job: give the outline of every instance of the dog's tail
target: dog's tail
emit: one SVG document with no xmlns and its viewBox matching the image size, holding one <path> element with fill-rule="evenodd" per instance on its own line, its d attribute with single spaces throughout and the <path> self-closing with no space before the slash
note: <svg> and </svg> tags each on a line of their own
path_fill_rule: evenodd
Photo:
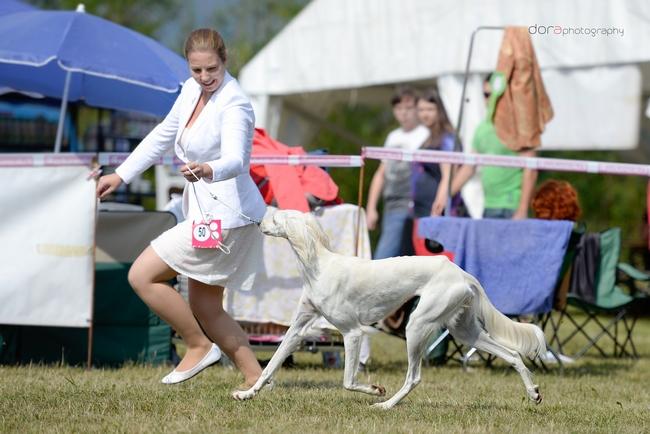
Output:
<svg viewBox="0 0 650 434">
<path fill-rule="evenodd" d="M 511 320 L 496 309 L 489 300 L 484 290 L 476 278 L 466 273 L 465 274 L 469 282 L 475 289 L 477 296 L 474 302 L 477 303 L 477 312 L 480 320 L 492 339 L 508 348 L 518 352 L 525 356 L 533 358 L 537 355 L 543 355 L 546 351 L 546 338 L 544 333 L 537 325 L 526 323 L 521 323 Z"/>
</svg>

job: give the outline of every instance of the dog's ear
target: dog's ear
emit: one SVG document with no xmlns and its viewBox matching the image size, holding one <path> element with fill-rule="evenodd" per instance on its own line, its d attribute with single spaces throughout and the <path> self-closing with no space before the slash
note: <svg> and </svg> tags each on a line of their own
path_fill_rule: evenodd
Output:
<svg viewBox="0 0 650 434">
<path fill-rule="evenodd" d="M 305 236 L 301 236 L 301 232 L 305 232 L 301 227 L 299 220 L 293 217 L 285 216 L 284 223 L 284 227 L 288 238 L 293 238 L 301 239 Z"/>
<path fill-rule="evenodd" d="M 323 245 L 329 250 L 331 250 L 329 239 L 325 233 L 319 221 L 313 214 L 307 213 L 303 214 L 303 218 L 309 230 L 309 232 L 316 241 Z"/>
<path fill-rule="evenodd" d="M 284 226 L 287 238 L 289 240 L 297 254 L 304 257 L 304 261 L 308 261 L 309 256 L 314 253 L 314 245 L 313 247 L 314 239 L 310 234 L 308 228 L 303 219 L 295 216 L 292 216 L 285 219 Z"/>
</svg>

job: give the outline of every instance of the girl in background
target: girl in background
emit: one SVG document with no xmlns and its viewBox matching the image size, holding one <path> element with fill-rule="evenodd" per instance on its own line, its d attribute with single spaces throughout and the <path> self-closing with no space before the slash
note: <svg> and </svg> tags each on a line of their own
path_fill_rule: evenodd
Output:
<svg viewBox="0 0 650 434">
<path fill-rule="evenodd" d="M 411 188 L 413 202 L 412 217 L 416 219 L 423 217 L 434 216 L 432 206 L 437 197 L 446 198 L 448 189 L 451 169 L 451 163 L 433 163 L 413 162 Z M 430 133 L 429 137 L 420 148 L 430 150 L 454 151 L 455 132 L 449 120 L 437 90 L 431 89 L 425 91 L 419 96 L 416 104 L 417 114 L 421 123 L 429 129 Z M 452 201 L 451 216 L 463 215 L 461 195 L 456 195 Z"/>
</svg>

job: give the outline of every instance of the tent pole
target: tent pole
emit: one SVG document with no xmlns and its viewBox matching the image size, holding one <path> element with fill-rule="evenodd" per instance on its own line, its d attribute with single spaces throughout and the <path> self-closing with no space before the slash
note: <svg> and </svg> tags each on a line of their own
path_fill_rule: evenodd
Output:
<svg viewBox="0 0 650 434">
<path fill-rule="evenodd" d="M 72 71 L 67 71 L 66 78 L 61 106 L 60 115 L 58 126 L 56 139 L 54 152 L 58 154 L 61 150 L 61 145 L 64 126 L 64 122 L 67 109 L 68 96 L 69 92 Z"/>
<path fill-rule="evenodd" d="M 363 161 L 364 148 L 362 148 L 362 160 L 360 168 L 359 190 L 358 193 L 358 211 L 356 228 L 355 233 L 355 250 L 356 256 L 359 256 L 359 247 L 360 233 L 361 215 L 363 195 L 364 173 L 364 169 L 365 165 Z"/>
<path fill-rule="evenodd" d="M 460 134 L 462 122 L 465 99 L 466 88 L 468 80 L 474 40 L 476 33 L 481 30 L 505 30 L 505 27 L 499 26 L 482 26 L 477 28 L 472 32 L 466 66 L 462 91 L 461 100 L 458 119 L 453 150 L 457 152 L 460 146 Z M 454 166 L 451 165 L 448 189 L 448 197 L 445 209 L 445 215 L 450 217 L 452 200 L 451 193 L 451 189 L 454 172 Z"/>
</svg>

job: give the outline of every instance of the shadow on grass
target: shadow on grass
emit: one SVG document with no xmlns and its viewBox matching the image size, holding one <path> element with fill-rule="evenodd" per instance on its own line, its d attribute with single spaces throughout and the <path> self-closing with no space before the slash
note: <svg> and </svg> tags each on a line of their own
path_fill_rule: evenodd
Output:
<svg viewBox="0 0 650 434">
<path fill-rule="evenodd" d="M 579 360 L 573 364 L 564 364 L 564 372 L 560 376 L 558 363 L 546 363 L 544 368 L 538 363 L 534 365 L 525 359 L 526 365 L 534 375 L 545 375 L 561 377 L 580 377 L 585 376 L 606 377 L 633 370 L 637 364 L 637 360 L 626 358 L 621 359 L 609 358 L 591 358 Z M 368 365 L 368 372 L 374 374 L 391 374 L 406 375 L 408 365 L 405 360 L 375 361 Z M 483 362 L 473 361 L 468 364 L 469 373 L 491 372 L 501 375 L 519 375 L 516 370 L 502 360 L 496 359 L 489 367 Z M 463 369 L 461 363 L 456 360 L 448 360 L 444 365 L 436 366 L 422 366 L 423 372 L 436 370 L 461 375 L 468 375 Z M 320 370 L 332 372 L 341 372 L 341 382 L 330 383 L 337 387 L 341 387 L 343 373 L 343 369 L 329 368 L 317 363 L 300 363 L 291 367 L 292 370 Z M 358 380 L 362 381 L 364 373 L 359 372 Z M 318 382 L 313 386 L 308 386 L 304 383 L 306 387 L 320 387 Z"/>
<path fill-rule="evenodd" d="M 407 360 L 395 360 L 393 361 L 377 361 L 379 362 L 372 361 L 372 363 L 368 365 L 368 369 L 372 372 L 376 372 L 380 371 L 387 372 L 401 372 L 406 373 L 408 366 Z"/>
<path fill-rule="evenodd" d="M 290 380 L 286 381 L 276 382 L 274 388 L 285 389 L 294 388 L 303 389 L 342 389 L 342 379 L 340 382 L 328 381 L 295 380 Z"/>
<path fill-rule="evenodd" d="M 543 366 L 538 363 L 534 364 L 525 359 L 526 366 L 535 375 L 545 375 L 561 377 L 575 377 L 586 376 L 605 377 L 634 370 L 639 361 L 627 358 L 620 359 L 610 358 L 603 358 L 599 359 L 588 359 L 580 360 L 573 364 L 564 363 L 564 373 L 560 375 L 559 366 L 555 363 L 547 363 Z M 502 375 L 519 375 L 515 369 L 502 360 L 496 359 L 489 367 L 485 362 L 473 361 L 467 365 L 468 372 L 464 372 L 459 360 L 448 360 L 445 364 L 438 366 L 422 366 L 423 372 L 430 371 L 436 371 L 466 375 L 473 373 L 490 372 Z M 371 372 L 402 373 L 406 373 L 408 363 L 397 361 L 386 363 L 374 363 L 369 367 Z"/>
<path fill-rule="evenodd" d="M 506 405 L 482 404 L 477 404 L 472 404 L 466 405 L 456 404 L 452 405 L 448 404 L 441 404 L 437 406 L 441 407 L 445 407 L 453 409 L 465 409 L 469 411 L 486 411 L 503 410 L 507 410 L 511 408 L 510 406 Z"/>
<path fill-rule="evenodd" d="M 565 369 L 564 372 L 565 376 L 582 376 L 586 375 L 595 376 L 611 376 L 621 372 L 628 372 L 635 368 L 635 360 L 626 359 L 622 360 L 615 360 L 593 361 L 588 361 L 580 365 L 565 365 Z"/>
</svg>

